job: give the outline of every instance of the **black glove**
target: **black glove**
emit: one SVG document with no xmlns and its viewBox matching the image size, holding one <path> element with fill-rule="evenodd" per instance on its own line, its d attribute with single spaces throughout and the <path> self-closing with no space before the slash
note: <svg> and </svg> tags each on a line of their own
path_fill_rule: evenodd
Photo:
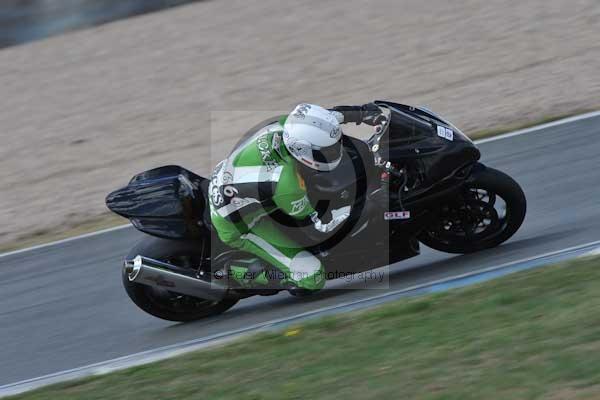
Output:
<svg viewBox="0 0 600 400">
<path fill-rule="evenodd" d="M 373 103 L 368 103 L 361 106 L 361 121 L 368 125 L 373 126 L 379 125 L 386 118 L 379 107 Z"/>
<path fill-rule="evenodd" d="M 359 125 L 362 121 L 362 111 L 361 106 L 345 106 L 343 105 L 334 107 L 329 111 L 335 111 L 340 113 L 344 116 L 343 123 L 349 123 L 353 122 Z"/>
<path fill-rule="evenodd" d="M 342 113 L 344 117 L 343 123 L 349 123 L 353 122 L 359 125 L 364 122 L 365 123 L 372 126 L 378 125 L 385 117 L 381 110 L 373 103 L 368 103 L 361 106 L 336 106 L 329 111 L 336 111 Z"/>
</svg>

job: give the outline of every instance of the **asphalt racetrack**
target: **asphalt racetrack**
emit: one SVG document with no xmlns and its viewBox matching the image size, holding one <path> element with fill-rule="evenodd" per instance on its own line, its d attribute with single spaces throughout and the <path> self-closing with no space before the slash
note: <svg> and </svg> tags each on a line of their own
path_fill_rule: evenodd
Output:
<svg viewBox="0 0 600 400">
<path fill-rule="evenodd" d="M 171 323 L 154 318 L 139 310 L 127 297 L 121 285 L 120 270 L 123 256 L 142 235 L 128 228 L 45 247 L 0 257 L 0 337 L 2 360 L 0 364 L 0 385 L 11 383 L 213 334 L 378 294 L 381 290 L 353 290 L 346 282 L 332 281 L 327 286 L 346 290 L 325 290 L 311 298 L 297 299 L 284 293 L 271 297 L 255 297 L 244 300 L 221 316 L 193 323 L 183 324 Z M 585 243 L 600 240 L 600 115 L 480 144 L 482 161 L 511 175 L 521 184 L 528 198 L 528 215 L 521 230 L 509 241 L 500 247 L 475 254 L 460 256 L 448 255 L 423 248 L 422 255 L 391 267 L 390 274 L 390 291 Z"/>
</svg>

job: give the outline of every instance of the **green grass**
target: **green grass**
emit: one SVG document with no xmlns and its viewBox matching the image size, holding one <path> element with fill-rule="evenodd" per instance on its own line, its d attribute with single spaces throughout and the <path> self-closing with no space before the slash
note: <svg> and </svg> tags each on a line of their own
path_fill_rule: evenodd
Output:
<svg viewBox="0 0 600 400">
<path fill-rule="evenodd" d="M 576 261 L 538 270 L 519 273 L 464 289 L 394 302 L 372 310 L 326 318 L 280 332 L 259 334 L 224 346 L 110 374 L 48 387 L 16 397 L 22 399 L 342 399 L 557 399 L 600 398 L 600 258 Z"/>
</svg>

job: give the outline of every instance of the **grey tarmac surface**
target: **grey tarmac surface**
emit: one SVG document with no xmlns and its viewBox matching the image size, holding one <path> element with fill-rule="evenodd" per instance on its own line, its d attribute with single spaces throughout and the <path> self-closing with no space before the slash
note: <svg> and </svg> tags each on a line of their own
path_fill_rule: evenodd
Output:
<svg viewBox="0 0 600 400">
<path fill-rule="evenodd" d="M 189 324 L 174 324 L 154 318 L 137 309 L 129 300 L 121 287 L 120 272 L 122 257 L 142 235 L 131 228 L 112 232 L 0 258 L 0 337 L 2 360 L 0 364 L 0 385 L 35 377 L 183 341 L 377 294 L 376 290 L 354 290 L 344 282 L 329 282 L 328 286 L 343 290 L 325 290 L 312 298 L 296 299 L 284 293 L 271 297 L 255 297 L 243 301 L 221 316 Z M 398 289 L 600 239 L 600 208 L 597 201 L 600 196 L 600 116 L 509 138 L 480 144 L 484 163 L 509 173 L 522 185 L 528 198 L 528 215 L 522 228 L 512 239 L 500 247 L 475 254 L 455 256 L 424 249 L 421 256 L 393 266 L 390 271 L 390 289 Z"/>
</svg>

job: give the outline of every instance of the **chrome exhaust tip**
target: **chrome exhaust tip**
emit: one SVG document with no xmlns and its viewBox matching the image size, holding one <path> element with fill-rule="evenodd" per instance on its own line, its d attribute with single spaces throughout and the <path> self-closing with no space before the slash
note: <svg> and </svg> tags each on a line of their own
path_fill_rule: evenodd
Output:
<svg viewBox="0 0 600 400">
<path fill-rule="evenodd" d="M 137 258 L 137 257 L 133 260 L 125 260 L 123 264 L 123 267 L 125 272 L 128 276 L 128 277 L 131 282 L 135 277 L 135 273 L 133 272 L 139 271 L 140 267 L 139 264 L 136 268 L 135 262 Z"/>
<path fill-rule="evenodd" d="M 220 301 L 227 295 L 228 287 L 220 282 L 210 282 L 200 279 L 194 275 L 194 271 L 189 271 L 174 265 L 139 255 L 132 260 L 125 260 L 123 266 L 129 281 L 178 293 L 209 300 Z"/>
</svg>

